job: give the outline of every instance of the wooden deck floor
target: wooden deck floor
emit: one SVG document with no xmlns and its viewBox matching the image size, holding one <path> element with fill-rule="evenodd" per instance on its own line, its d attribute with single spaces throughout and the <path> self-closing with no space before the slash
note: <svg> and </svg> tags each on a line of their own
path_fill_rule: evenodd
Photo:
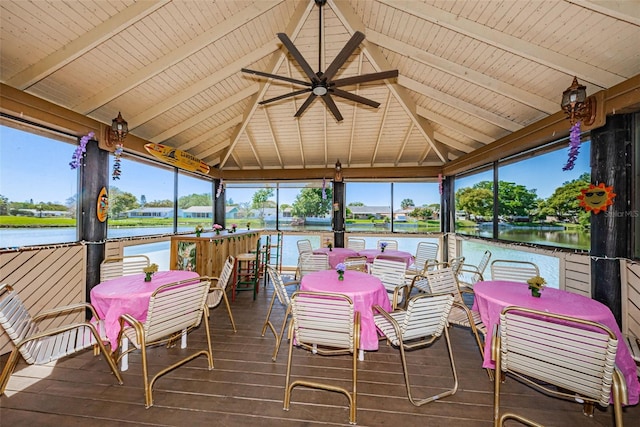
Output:
<svg viewBox="0 0 640 427">
<path fill-rule="evenodd" d="M 212 310 L 211 319 L 215 369 L 207 371 L 205 358 L 199 358 L 159 380 L 155 387 L 153 408 L 145 409 L 139 356 L 135 353 L 130 359 L 130 369 L 123 374 L 125 385 L 117 385 L 101 356 L 95 358 L 90 351 L 61 361 L 52 367 L 32 367 L 21 363 L 9 382 L 7 392 L 0 399 L 0 426 L 115 426 L 130 425 L 171 426 L 296 426 L 349 425 L 346 398 L 340 394 L 301 388 L 294 389 L 290 412 L 282 410 L 287 351 L 286 344 L 281 349 L 276 363 L 270 360 L 275 338 L 268 332 L 263 338 L 260 334 L 272 291 L 262 288 L 255 302 L 248 292 L 240 293 L 232 306 L 239 332 L 234 334 L 223 306 Z M 466 330 L 453 328 L 450 335 L 461 386 L 455 395 L 418 408 L 410 404 L 407 398 L 398 351 L 381 343 L 380 351 L 367 353 L 364 361 L 359 363 L 357 424 L 361 426 L 490 426 L 492 418 L 492 385 L 481 365 L 480 355 L 471 336 Z M 537 419 L 547 426 L 613 426 L 612 408 L 597 409 L 593 419 L 583 416 L 581 405 L 545 396 L 507 378 L 503 407 Z M 414 392 L 417 397 L 435 394 L 439 386 L 451 383 L 444 342 L 441 338 L 433 347 L 410 353 L 410 368 L 418 386 Z M 302 360 L 305 367 L 295 371 L 319 377 L 349 379 L 349 358 L 314 356 L 296 349 L 293 360 Z M 165 366 L 186 350 L 160 347 L 152 350 L 150 358 L 153 369 Z M 640 404 L 624 410 L 625 425 L 633 426 L 640 420 Z M 190 349 L 204 345 L 204 328 L 200 327 L 189 336 Z M 280 322 L 284 312 L 278 308 L 273 317 Z"/>
</svg>

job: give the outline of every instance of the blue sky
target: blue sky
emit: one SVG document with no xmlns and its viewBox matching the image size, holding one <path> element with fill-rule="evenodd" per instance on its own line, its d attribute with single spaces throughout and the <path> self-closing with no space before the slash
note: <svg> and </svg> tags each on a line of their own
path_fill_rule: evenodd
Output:
<svg viewBox="0 0 640 427">
<path fill-rule="evenodd" d="M 78 172 L 70 169 L 69 164 L 76 146 L 71 144 L 60 144 L 60 149 L 52 150 L 48 139 L 0 125 L 0 194 L 12 201 L 58 202 L 63 203 L 70 197 L 74 196 Z M 500 179 L 525 185 L 528 189 L 537 189 L 538 196 L 544 198 L 549 197 L 555 188 L 565 182 L 575 179 L 584 171 L 589 171 L 589 150 L 584 144 L 573 171 L 561 171 L 567 159 L 568 148 L 534 158 L 525 165 L 517 164 L 500 167 Z M 172 198 L 173 174 L 161 169 L 150 171 L 148 167 L 142 170 L 129 166 L 125 159 L 122 169 L 122 178 L 118 181 L 110 181 L 110 184 L 132 193 L 138 198 L 143 194 L 148 201 Z M 382 183 L 377 185 L 352 183 L 347 183 L 347 201 L 358 201 L 368 205 L 388 205 L 389 185 Z M 395 200 L 411 199 L 419 206 L 423 204 L 439 203 L 438 185 L 434 183 L 427 187 L 429 191 L 418 191 L 415 187 L 407 185 L 395 185 Z M 182 180 L 181 194 L 209 192 L 208 185 L 189 180 Z M 458 179 L 458 185 L 472 185 L 480 180 L 491 179 L 491 174 L 487 173 L 477 177 Z M 244 190 L 234 189 L 234 201 L 239 203 L 238 197 L 250 200 L 255 190 L 251 189 Z M 293 194 L 297 191 L 282 192 L 280 203 L 293 203 Z M 16 140 L 27 144 L 16 144 Z M 38 155 L 45 152 L 46 156 Z"/>
</svg>

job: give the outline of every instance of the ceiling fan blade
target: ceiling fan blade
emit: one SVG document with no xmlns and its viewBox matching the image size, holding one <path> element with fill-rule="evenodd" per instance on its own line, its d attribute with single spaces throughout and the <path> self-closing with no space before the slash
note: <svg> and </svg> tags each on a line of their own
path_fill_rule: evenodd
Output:
<svg viewBox="0 0 640 427">
<path fill-rule="evenodd" d="M 345 86 L 368 82 L 377 80 L 388 79 L 398 77 L 398 70 L 389 70 L 380 72 L 372 73 L 349 77 L 344 78 L 335 80 L 329 83 L 330 86 L 340 87 L 341 86 Z"/>
<path fill-rule="evenodd" d="M 311 86 L 312 83 L 283 76 L 267 73 L 259 71 L 242 68 L 241 71 L 246 73 L 260 76 L 280 80 L 285 81 L 296 84 L 306 86 Z"/>
<path fill-rule="evenodd" d="M 321 96 L 322 100 L 323 100 L 338 122 L 343 121 L 343 117 L 337 107 L 330 94 L 328 93 L 325 95 Z"/>
<path fill-rule="evenodd" d="M 325 71 L 322 78 L 330 81 L 340 68 L 347 60 L 353 52 L 365 38 L 365 34 L 357 30 Z"/>
<path fill-rule="evenodd" d="M 300 117 L 316 98 L 317 97 L 315 94 L 311 93 L 309 96 L 295 114 L 294 117 Z"/>
<path fill-rule="evenodd" d="M 301 94 L 310 92 L 312 90 L 310 89 L 304 89 L 296 91 L 286 94 L 282 95 L 262 101 L 257 104 L 262 105 L 274 102 L 283 99 L 296 96 Z"/>
<path fill-rule="evenodd" d="M 278 38 L 280 39 L 283 44 L 298 63 L 311 81 L 318 82 L 319 80 L 317 76 L 311 67 L 293 43 L 285 33 L 277 33 Z"/>
<path fill-rule="evenodd" d="M 380 103 L 364 97 L 339 89 L 334 89 L 330 92 L 337 96 L 354 101 L 376 108 L 379 108 Z"/>
</svg>

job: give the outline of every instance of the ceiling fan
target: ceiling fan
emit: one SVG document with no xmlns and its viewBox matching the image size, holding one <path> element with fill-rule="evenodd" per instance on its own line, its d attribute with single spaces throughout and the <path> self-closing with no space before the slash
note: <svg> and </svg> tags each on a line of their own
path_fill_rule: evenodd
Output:
<svg viewBox="0 0 640 427">
<path fill-rule="evenodd" d="M 242 68 L 241 71 L 250 74 L 284 81 L 305 87 L 306 88 L 258 102 L 262 105 L 307 93 L 310 95 L 293 116 L 299 118 L 318 96 L 322 99 L 337 121 L 342 121 L 343 117 L 332 99 L 332 95 L 340 97 L 370 106 L 375 108 L 379 107 L 380 103 L 364 97 L 339 89 L 339 87 L 398 77 L 398 70 L 392 70 L 366 74 L 338 79 L 333 79 L 341 66 L 348 60 L 350 56 L 366 37 L 362 32 L 356 31 L 350 39 L 323 73 L 321 70 L 315 73 L 304 57 L 285 33 L 278 33 L 277 36 L 308 77 L 310 81 L 305 81 L 283 76 Z M 320 57 L 322 50 L 322 7 L 327 0 L 314 0 L 319 9 L 320 24 L 319 29 L 319 69 L 321 65 Z"/>
</svg>

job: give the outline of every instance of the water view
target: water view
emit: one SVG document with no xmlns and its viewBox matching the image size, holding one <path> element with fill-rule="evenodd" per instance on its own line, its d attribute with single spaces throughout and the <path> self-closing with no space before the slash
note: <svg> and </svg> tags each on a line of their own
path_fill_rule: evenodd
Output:
<svg viewBox="0 0 640 427">
<path fill-rule="evenodd" d="M 559 288 L 559 260 L 555 257 L 536 254 L 512 248 L 505 248 L 482 242 L 473 241 L 463 241 L 462 250 L 466 263 L 477 264 L 485 250 L 489 249 L 492 253 L 492 259 L 508 259 L 533 261 L 540 269 L 541 275 L 548 281 L 548 286 Z M 75 228 L 37 228 L 35 229 L 0 229 L 0 247 L 5 248 L 15 248 L 28 245 L 41 245 L 76 241 Z M 570 241 L 576 243 L 584 243 L 585 238 L 574 232 L 552 231 L 523 233 L 523 230 L 510 230 L 511 233 L 515 233 L 520 241 L 526 241 L 532 243 L 541 243 L 549 245 L 553 242 Z M 125 247 L 125 255 L 144 254 L 148 255 L 154 263 L 158 264 L 160 269 L 170 269 L 170 241 Z M 321 247 L 320 236 L 316 235 L 294 234 L 284 235 L 282 261 L 283 266 L 294 267 L 297 262 L 298 254 L 296 241 L 307 237 L 311 242 L 313 248 Z M 169 234 L 173 231 L 171 227 L 159 228 L 117 228 L 109 229 L 109 237 L 114 238 L 146 235 Z M 397 235 L 392 237 L 398 241 L 400 250 L 415 253 L 418 242 L 423 240 L 437 242 L 436 238 L 410 237 Z M 364 237 L 367 247 L 374 248 L 379 237 Z M 187 227 L 181 231 L 191 231 Z M 322 231 L 328 231 L 323 226 Z M 501 234 L 502 239 L 507 237 Z"/>
</svg>

